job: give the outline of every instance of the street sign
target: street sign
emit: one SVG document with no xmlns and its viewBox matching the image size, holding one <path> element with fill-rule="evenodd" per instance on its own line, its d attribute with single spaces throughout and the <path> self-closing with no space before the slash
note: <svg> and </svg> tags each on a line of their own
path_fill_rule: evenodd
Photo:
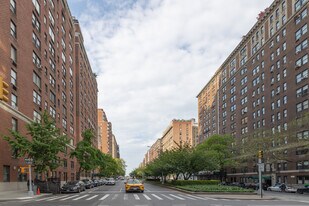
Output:
<svg viewBox="0 0 309 206">
<path fill-rule="evenodd" d="M 259 171 L 260 171 L 264 172 L 265 166 L 265 164 L 263 163 L 258 163 L 258 167 Z"/>
<path fill-rule="evenodd" d="M 24 159 L 26 164 L 31 165 L 33 163 L 33 159 L 31 158 L 26 158 Z"/>
</svg>

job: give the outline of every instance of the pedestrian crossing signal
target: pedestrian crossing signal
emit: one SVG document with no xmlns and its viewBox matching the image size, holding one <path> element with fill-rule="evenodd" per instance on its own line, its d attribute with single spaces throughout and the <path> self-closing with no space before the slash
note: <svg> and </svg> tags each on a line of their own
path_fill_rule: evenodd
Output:
<svg viewBox="0 0 309 206">
<path fill-rule="evenodd" d="M 29 173 L 29 167 L 20 167 L 20 173 L 23 174 Z"/>
</svg>

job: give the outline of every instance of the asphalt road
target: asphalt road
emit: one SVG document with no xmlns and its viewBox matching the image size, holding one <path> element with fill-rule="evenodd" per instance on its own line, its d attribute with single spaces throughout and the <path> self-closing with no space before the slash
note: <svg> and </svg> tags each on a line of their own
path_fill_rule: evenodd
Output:
<svg viewBox="0 0 309 206">
<path fill-rule="evenodd" d="M 45 196 L 36 199 L 26 200 L 12 201 L 0 204 L 2 206 L 271 206 L 308 206 L 308 203 L 304 203 L 293 201 L 263 200 L 237 200 L 218 199 L 207 197 L 207 195 L 192 195 L 153 185 L 145 184 L 145 193 L 125 193 L 124 188 L 124 182 L 117 182 L 116 186 L 103 186 L 99 187 L 79 193 L 65 194 L 55 195 L 47 197 Z"/>
</svg>

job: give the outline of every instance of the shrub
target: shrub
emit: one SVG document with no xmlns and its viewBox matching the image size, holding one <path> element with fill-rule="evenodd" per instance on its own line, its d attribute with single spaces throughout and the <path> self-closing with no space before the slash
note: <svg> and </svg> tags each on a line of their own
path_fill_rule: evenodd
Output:
<svg viewBox="0 0 309 206">
<path fill-rule="evenodd" d="M 221 182 L 218 180 L 174 180 L 169 183 L 172 185 L 177 186 L 194 185 L 217 185 Z"/>
</svg>

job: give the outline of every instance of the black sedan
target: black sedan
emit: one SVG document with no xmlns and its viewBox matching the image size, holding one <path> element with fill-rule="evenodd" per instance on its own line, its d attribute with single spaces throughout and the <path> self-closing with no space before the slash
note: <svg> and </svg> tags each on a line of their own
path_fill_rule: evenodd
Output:
<svg viewBox="0 0 309 206">
<path fill-rule="evenodd" d="M 302 188 L 298 188 L 296 192 L 300 194 L 307 193 L 309 193 L 309 186 L 306 186 Z"/>
<path fill-rule="evenodd" d="M 67 182 L 61 189 L 61 193 L 69 193 L 76 192 L 80 193 L 81 191 L 85 191 L 85 185 L 83 181 L 70 181 L 72 182 Z"/>
</svg>

